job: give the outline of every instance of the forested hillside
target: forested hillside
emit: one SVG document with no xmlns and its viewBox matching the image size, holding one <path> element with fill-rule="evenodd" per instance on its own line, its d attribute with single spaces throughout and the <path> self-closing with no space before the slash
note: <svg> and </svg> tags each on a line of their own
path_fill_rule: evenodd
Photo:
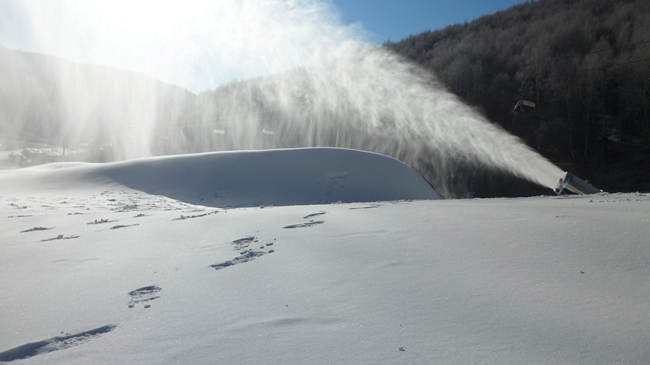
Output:
<svg viewBox="0 0 650 365">
<path fill-rule="evenodd" d="M 650 190 L 650 0 L 542 0 L 519 5 L 474 21 L 412 36 L 397 43 L 383 45 L 434 72 L 448 89 L 483 112 L 490 120 L 522 138 L 531 146 L 564 168 L 582 175 L 600 187 L 612 191 Z"/>
</svg>

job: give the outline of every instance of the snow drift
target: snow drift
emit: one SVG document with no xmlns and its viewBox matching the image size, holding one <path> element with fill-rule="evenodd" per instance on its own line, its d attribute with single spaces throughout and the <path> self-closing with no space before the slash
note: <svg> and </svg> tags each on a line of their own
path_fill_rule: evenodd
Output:
<svg viewBox="0 0 650 365">
<path fill-rule="evenodd" d="M 373 153 L 337 148 L 305 148 L 256 151 L 221 152 L 151 158 L 102 165 L 77 163 L 65 163 L 25 169 L 0 175 L 0 186 L 7 191 L 14 189 L 40 190 L 45 189 L 80 189 L 86 186 L 100 187 L 112 183 L 118 183 L 133 189 L 156 195 L 162 195 L 189 203 L 219 207 L 235 207 L 269 205 L 297 205 L 339 202 L 358 202 L 404 200 L 435 199 L 441 198 L 423 177 L 403 163 L 389 157 Z"/>
</svg>

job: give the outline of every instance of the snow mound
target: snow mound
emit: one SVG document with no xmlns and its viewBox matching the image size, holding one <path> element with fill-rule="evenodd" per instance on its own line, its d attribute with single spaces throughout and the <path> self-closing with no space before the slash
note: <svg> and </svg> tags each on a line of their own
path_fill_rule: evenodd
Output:
<svg viewBox="0 0 650 365">
<path fill-rule="evenodd" d="M 70 189 L 116 183 L 151 194 L 161 195 L 193 204 L 221 207 L 241 207 L 250 206 L 319 204 L 337 202 L 357 202 L 434 199 L 440 198 L 427 181 L 415 171 L 397 160 L 380 154 L 337 148 L 303 148 L 254 151 L 234 151 L 159 157 L 105 164 L 53 164 L 42 167 L 23 169 L 0 177 L 0 188 L 9 186 L 34 189 L 59 189 L 63 187 Z"/>
</svg>

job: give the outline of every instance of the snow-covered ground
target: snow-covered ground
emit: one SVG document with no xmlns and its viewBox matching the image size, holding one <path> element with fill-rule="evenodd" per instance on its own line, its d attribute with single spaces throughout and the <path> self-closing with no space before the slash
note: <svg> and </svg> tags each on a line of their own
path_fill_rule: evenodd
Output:
<svg viewBox="0 0 650 365">
<path fill-rule="evenodd" d="M 317 149 L 179 156 L 105 165 L 65 164 L 0 172 L 0 361 L 87 364 L 91 363 L 362 364 L 501 363 L 646 363 L 650 361 L 650 239 L 650 196 L 643 194 L 604 194 L 595 196 L 468 200 L 416 200 L 438 197 L 418 175 L 393 159 L 346 150 Z"/>
</svg>

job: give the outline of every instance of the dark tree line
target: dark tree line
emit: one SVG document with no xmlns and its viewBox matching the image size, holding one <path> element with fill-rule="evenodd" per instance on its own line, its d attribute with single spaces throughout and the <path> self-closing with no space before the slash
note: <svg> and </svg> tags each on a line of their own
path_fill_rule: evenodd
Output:
<svg viewBox="0 0 650 365">
<path fill-rule="evenodd" d="M 412 36 L 399 42 L 383 44 L 388 48 L 434 72 L 449 90 L 480 110 L 493 122 L 522 138 L 528 144 L 563 168 L 584 176 L 603 189 L 613 191 L 649 191 L 650 185 L 650 0 L 542 0 L 523 4 L 470 22 Z M 520 99 L 535 103 L 518 103 Z"/>
</svg>

